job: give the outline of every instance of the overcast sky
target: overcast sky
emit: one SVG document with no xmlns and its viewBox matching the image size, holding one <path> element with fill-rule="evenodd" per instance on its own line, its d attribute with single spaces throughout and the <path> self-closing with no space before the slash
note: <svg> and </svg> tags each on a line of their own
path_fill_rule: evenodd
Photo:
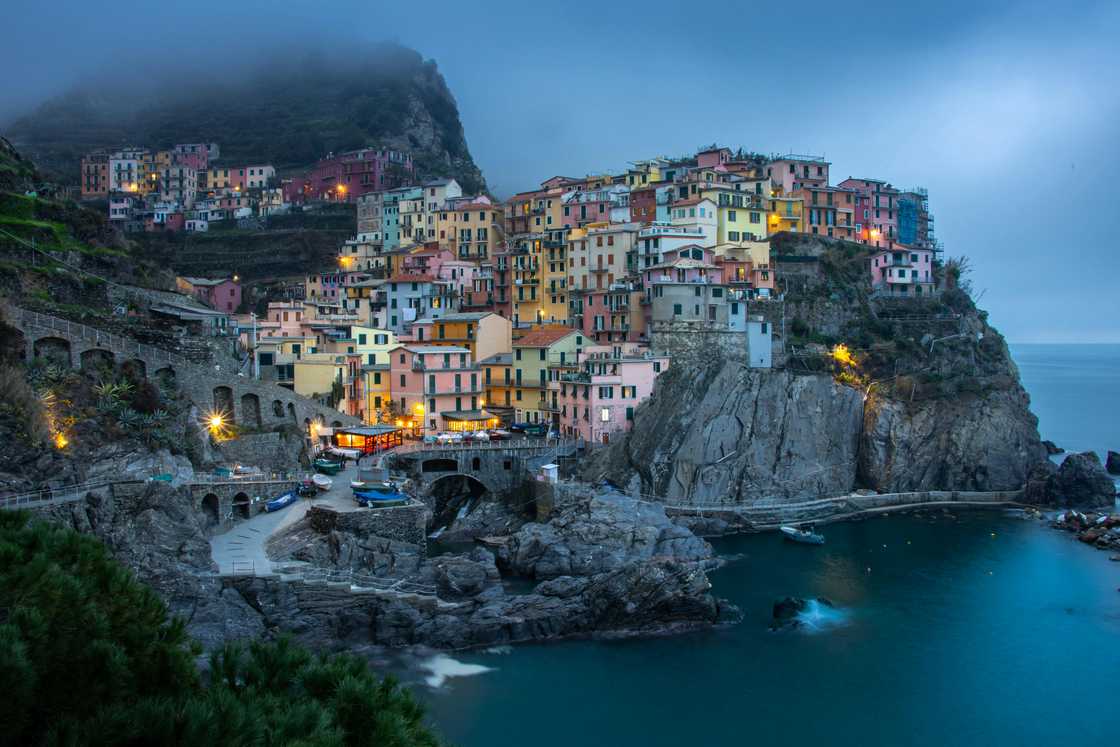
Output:
<svg viewBox="0 0 1120 747">
<path fill-rule="evenodd" d="M 437 61 L 458 102 L 469 145 L 495 194 L 504 197 L 553 175 L 623 170 L 631 159 L 688 153 L 712 141 L 762 152 L 796 152 L 827 156 L 835 179 L 866 175 L 929 190 L 938 234 L 950 256 L 968 254 L 974 266 L 973 283 L 994 323 L 1012 342 L 1120 341 L 1120 248 L 1113 178 L 1120 174 L 1120 4 L 1113 2 L 881 2 L 797 4 L 642 2 L 490 3 L 311 2 L 195 0 L 180 7 L 121 0 L 108 4 L 63 0 L 8 8 L 0 64 L 5 72 L 0 122 L 107 66 L 137 70 L 160 60 L 219 66 L 285 40 L 345 47 L 360 39 L 398 41 Z"/>
</svg>

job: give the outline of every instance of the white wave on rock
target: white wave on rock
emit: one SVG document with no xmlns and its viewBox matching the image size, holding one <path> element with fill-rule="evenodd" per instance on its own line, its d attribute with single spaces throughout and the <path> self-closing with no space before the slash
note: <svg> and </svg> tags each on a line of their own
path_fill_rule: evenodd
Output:
<svg viewBox="0 0 1120 747">
<path fill-rule="evenodd" d="M 823 603 L 816 599 L 811 599 L 806 602 L 804 610 L 797 614 L 798 629 L 807 632 L 819 632 L 846 625 L 850 619 L 849 613 L 839 608 Z"/>
<path fill-rule="evenodd" d="M 430 673 L 425 678 L 426 684 L 433 688 L 440 688 L 449 678 L 458 677 L 476 676 L 493 670 L 492 668 L 481 665 L 465 663 L 452 658 L 444 654 L 439 654 L 428 659 L 421 663 L 420 668 Z"/>
</svg>

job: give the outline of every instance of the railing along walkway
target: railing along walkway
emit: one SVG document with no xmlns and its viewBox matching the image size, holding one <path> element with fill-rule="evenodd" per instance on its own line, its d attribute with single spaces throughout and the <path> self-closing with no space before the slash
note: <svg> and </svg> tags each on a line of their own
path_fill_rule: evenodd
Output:
<svg viewBox="0 0 1120 747">
<path fill-rule="evenodd" d="M 109 487 L 115 483 L 108 481 L 96 481 L 79 484 L 51 488 L 47 488 L 10 495 L 0 498 L 0 510 L 12 510 L 34 508 L 71 502 L 75 502 L 81 500 L 92 490 Z"/>
<path fill-rule="evenodd" d="M 200 365 L 170 351 L 116 335 L 72 321 L 16 307 L 11 308 L 22 326 L 35 326 L 59 332 L 68 339 L 86 341 L 131 354 L 138 358 L 145 358 L 154 362 L 165 362 L 170 365 L 194 368 Z"/>
</svg>

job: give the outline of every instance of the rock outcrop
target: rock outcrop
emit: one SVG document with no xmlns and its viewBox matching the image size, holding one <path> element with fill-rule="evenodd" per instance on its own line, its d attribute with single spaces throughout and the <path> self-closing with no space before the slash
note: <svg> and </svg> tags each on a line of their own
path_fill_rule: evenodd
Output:
<svg viewBox="0 0 1120 747">
<path fill-rule="evenodd" d="M 1020 386 L 910 403 L 893 400 L 872 400 L 865 414 L 860 465 L 861 483 L 880 492 L 946 489 L 980 491 L 1017 489 L 1024 484 L 1029 467 L 1043 456 L 1038 437 L 1036 418 L 1029 412 L 1029 402 Z"/>
<path fill-rule="evenodd" d="M 193 508 L 188 493 L 161 482 L 149 483 L 144 492 L 134 497 L 115 497 L 110 490 L 93 491 L 82 501 L 58 505 L 39 511 L 43 517 L 94 535 L 104 542 L 118 560 L 154 589 L 166 602 L 171 613 L 185 619 L 189 632 L 207 648 L 217 647 L 230 640 L 259 638 L 266 631 L 261 617 L 241 596 L 223 587 L 221 581 L 214 576 L 207 533 L 207 520 L 201 512 Z"/>
<path fill-rule="evenodd" d="M 1108 473 L 1116 475 L 1120 475 L 1120 453 L 1110 450 L 1107 452 L 1105 468 Z"/>
<path fill-rule="evenodd" d="M 1105 470 L 1095 452 L 1069 454 L 1058 467 L 1047 461 L 1036 464 L 1029 473 L 1025 494 L 1025 501 L 1034 505 L 1064 507 L 1099 508 L 1111 508 L 1114 504 L 1117 492 L 1115 483 Z"/>
<path fill-rule="evenodd" d="M 499 563 L 513 573 L 535 579 L 549 579 L 561 576 L 590 576 L 613 571 L 630 564 L 664 558 L 686 563 L 710 561 L 714 555 L 711 546 L 688 530 L 671 522 L 661 506 L 632 499 L 617 493 L 605 493 L 562 508 L 548 523 L 529 523 L 512 535 L 499 553 Z"/>
<path fill-rule="evenodd" d="M 619 486 L 674 503 L 747 503 L 767 498 L 795 501 L 848 490 L 855 482 L 863 395 L 822 375 L 797 375 L 790 371 L 762 371 L 749 369 L 737 361 L 714 356 L 704 360 L 681 361 L 660 377 L 654 397 L 638 409 L 633 430 L 627 437 L 610 446 L 585 475 L 593 478 L 604 476 Z"/>
</svg>

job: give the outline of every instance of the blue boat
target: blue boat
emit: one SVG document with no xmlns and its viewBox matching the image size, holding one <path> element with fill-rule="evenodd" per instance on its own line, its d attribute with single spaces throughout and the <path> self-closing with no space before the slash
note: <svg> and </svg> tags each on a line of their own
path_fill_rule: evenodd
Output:
<svg viewBox="0 0 1120 747">
<path fill-rule="evenodd" d="M 289 506 L 298 501 L 298 496 L 296 491 L 289 491 L 281 495 L 266 502 L 265 507 L 265 512 L 272 512 L 280 510 Z"/>
<path fill-rule="evenodd" d="M 392 505 L 398 503 L 407 503 L 408 497 L 402 493 L 395 491 L 359 490 L 355 490 L 354 495 L 355 501 L 362 506 L 379 505 L 377 506 Z"/>
</svg>

